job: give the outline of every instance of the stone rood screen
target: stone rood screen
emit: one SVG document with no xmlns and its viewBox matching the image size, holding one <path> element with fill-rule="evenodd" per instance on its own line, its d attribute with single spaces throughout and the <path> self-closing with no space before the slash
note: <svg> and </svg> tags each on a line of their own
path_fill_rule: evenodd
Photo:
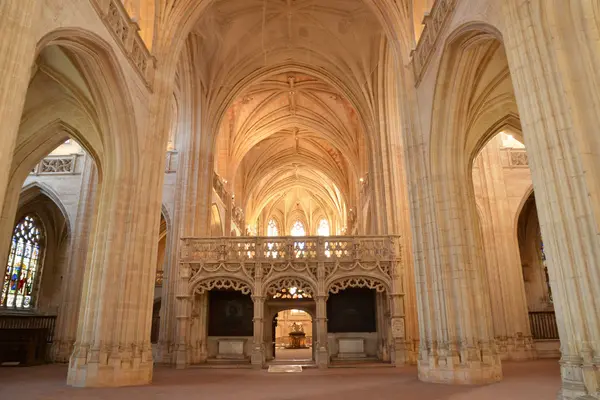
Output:
<svg viewBox="0 0 600 400">
<path fill-rule="evenodd" d="M 384 309 L 389 311 L 391 336 L 399 340 L 404 340 L 404 308 L 403 277 L 400 236 L 332 236 L 328 237 L 294 236 L 260 237 L 182 238 L 180 244 L 180 263 L 175 280 L 177 309 L 181 312 L 177 319 L 177 332 L 187 332 L 193 317 L 193 308 L 203 296 L 210 295 L 212 290 L 233 290 L 250 296 L 254 305 L 252 351 L 252 364 L 263 365 L 264 353 L 265 302 L 279 299 L 293 287 L 295 293 L 303 293 L 301 301 L 315 301 L 316 319 L 321 336 L 317 343 L 327 343 L 326 308 L 327 298 L 344 292 L 350 288 L 360 288 L 373 289 L 384 301 Z M 176 362 L 181 368 L 187 365 L 188 337 L 182 335 Z M 328 357 L 325 344 L 318 349 L 317 362 L 326 366 Z"/>
</svg>

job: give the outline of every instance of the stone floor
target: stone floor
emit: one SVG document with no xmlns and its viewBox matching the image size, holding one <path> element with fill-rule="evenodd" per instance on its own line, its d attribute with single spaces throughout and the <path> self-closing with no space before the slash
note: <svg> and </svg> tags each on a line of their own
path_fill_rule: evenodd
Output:
<svg viewBox="0 0 600 400">
<path fill-rule="evenodd" d="M 0 368 L 0 399 L 36 400 L 75 399 L 145 400 L 162 399 L 279 400 L 365 400 L 393 399 L 410 400 L 531 400 L 554 399 L 560 385 L 559 367 L 556 359 L 523 363 L 504 363 L 505 379 L 500 383 L 487 386 L 452 386 L 421 383 L 416 379 L 416 368 L 358 368 L 321 370 L 309 369 L 297 374 L 270 374 L 265 371 L 234 369 L 198 369 L 176 370 L 160 366 L 155 369 L 154 383 L 148 386 L 111 389 L 79 389 L 67 387 L 65 383 L 66 365 L 52 365 L 28 368 Z"/>
<path fill-rule="evenodd" d="M 282 348 L 276 349 L 275 356 L 276 361 L 288 360 L 308 360 L 312 359 L 312 348 L 302 349 L 289 349 Z"/>
</svg>

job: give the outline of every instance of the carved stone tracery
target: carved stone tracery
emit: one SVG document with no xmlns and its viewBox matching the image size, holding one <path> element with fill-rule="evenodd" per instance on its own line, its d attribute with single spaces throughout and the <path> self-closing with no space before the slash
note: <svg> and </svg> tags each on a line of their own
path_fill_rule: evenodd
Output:
<svg viewBox="0 0 600 400">
<path fill-rule="evenodd" d="M 305 280 L 293 277 L 283 277 L 269 282 L 266 290 L 266 294 L 271 297 L 272 297 L 279 291 L 284 289 L 295 288 L 302 291 L 310 296 L 311 298 L 315 296 L 315 292 L 313 287 Z"/>
<path fill-rule="evenodd" d="M 199 282 L 195 285 L 193 289 L 194 293 L 199 294 L 215 289 L 221 290 L 225 289 L 236 290 L 241 292 L 244 294 L 251 294 L 252 288 L 245 282 L 232 278 L 215 278 L 213 279 L 206 279 Z"/>
<path fill-rule="evenodd" d="M 336 294 L 345 289 L 350 288 L 367 288 L 376 290 L 378 293 L 382 293 L 386 291 L 386 284 L 379 280 L 374 278 L 366 277 L 350 277 L 346 278 L 342 278 L 335 281 L 329 285 L 328 290 L 330 292 Z"/>
</svg>

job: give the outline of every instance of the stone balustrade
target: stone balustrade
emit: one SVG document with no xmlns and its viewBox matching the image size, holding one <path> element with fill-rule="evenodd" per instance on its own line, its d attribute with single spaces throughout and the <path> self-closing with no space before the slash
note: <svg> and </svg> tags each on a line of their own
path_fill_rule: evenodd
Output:
<svg viewBox="0 0 600 400">
<path fill-rule="evenodd" d="M 224 181 L 222 179 L 218 174 L 214 173 L 213 174 L 213 188 L 218 196 L 224 204 L 226 204 L 231 200 L 231 196 L 227 190 L 226 190 Z"/>
<path fill-rule="evenodd" d="M 131 63 L 134 68 L 142 78 L 149 89 L 152 89 L 155 67 L 155 60 L 146 46 L 139 34 L 139 28 L 138 24 L 131 20 L 124 6 L 120 0 L 91 0 L 92 3 L 103 21 Z"/>
<path fill-rule="evenodd" d="M 212 238 L 182 238 L 180 247 L 181 277 L 187 277 L 189 284 L 186 295 L 216 288 L 227 288 L 240 290 L 249 293 L 268 292 L 282 288 L 296 286 L 315 296 L 321 287 L 327 291 L 323 295 L 331 291 L 335 293 L 348 287 L 368 287 L 381 292 L 386 290 L 390 291 L 401 264 L 400 236 L 332 236 L 330 237 L 234 237 Z"/>
<path fill-rule="evenodd" d="M 416 47 L 411 54 L 416 86 L 419 84 L 430 59 L 436 48 L 439 36 L 454 10 L 458 0 L 436 0 L 429 14 L 425 16 L 423 23 L 425 25 Z"/>
<path fill-rule="evenodd" d="M 71 154 L 69 155 L 50 155 L 44 158 L 37 164 L 34 167 L 30 173 L 30 175 L 72 175 L 78 173 L 77 166 L 78 158 L 82 156 L 82 154 Z"/>
<path fill-rule="evenodd" d="M 162 287 L 164 278 L 164 271 L 157 271 L 156 273 L 155 282 L 155 286 L 158 287 Z"/>
</svg>

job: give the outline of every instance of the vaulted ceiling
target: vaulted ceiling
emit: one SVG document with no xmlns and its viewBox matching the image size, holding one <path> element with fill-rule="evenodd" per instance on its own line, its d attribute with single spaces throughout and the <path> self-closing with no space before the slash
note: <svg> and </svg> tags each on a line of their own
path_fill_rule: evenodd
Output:
<svg viewBox="0 0 600 400">
<path fill-rule="evenodd" d="M 215 148 L 216 171 L 226 180 L 238 203 L 245 208 L 247 222 L 252 223 L 261 213 L 283 198 L 297 204 L 303 203 L 303 199 L 289 200 L 291 194 L 310 197 L 312 205 L 343 224 L 348 209 L 356 203 L 359 178 L 368 171 L 368 129 L 375 124 L 377 70 L 386 40 L 378 20 L 363 0 L 218 0 L 206 9 L 190 35 L 188 45 L 194 52 L 194 63 L 208 106 L 208 117 L 218 134 Z"/>
</svg>

